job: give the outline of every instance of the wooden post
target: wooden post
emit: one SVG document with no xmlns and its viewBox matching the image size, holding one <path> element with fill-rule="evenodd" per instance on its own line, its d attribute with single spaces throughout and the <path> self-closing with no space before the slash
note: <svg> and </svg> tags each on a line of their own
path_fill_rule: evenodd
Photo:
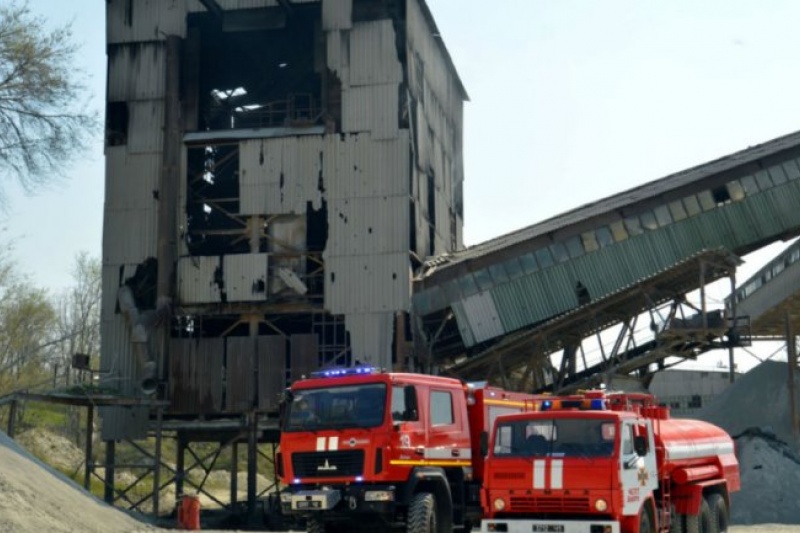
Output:
<svg viewBox="0 0 800 533">
<path fill-rule="evenodd" d="M 157 421 L 155 443 L 155 451 L 153 480 L 153 515 L 157 518 L 159 514 L 160 492 L 160 475 L 162 451 L 162 432 L 163 408 L 159 406 L 156 409 Z"/>
<path fill-rule="evenodd" d="M 255 518 L 256 504 L 256 499 L 257 451 L 257 425 L 258 418 L 255 412 L 249 412 L 249 419 L 250 425 L 248 433 L 248 464 L 247 487 L 247 503 L 248 515 L 250 519 Z"/>
<path fill-rule="evenodd" d="M 115 466 L 115 441 L 111 440 L 106 441 L 104 488 L 104 501 L 110 504 L 114 503 Z"/>
<path fill-rule="evenodd" d="M 230 495 L 230 502 L 234 508 L 238 500 L 238 442 L 234 442 L 231 447 L 231 472 Z"/>
<path fill-rule="evenodd" d="M 94 465 L 92 456 L 93 452 L 92 445 L 94 408 L 94 404 L 89 403 L 87 411 L 86 441 L 85 452 L 85 462 L 84 483 L 84 487 L 88 492 L 90 489 L 90 478 Z"/>
<path fill-rule="evenodd" d="M 7 433 L 10 438 L 14 438 L 15 428 L 15 422 L 17 414 L 17 399 L 12 399 L 10 403 L 9 416 L 8 425 L 8 429 Z"/>
<path fill-rule="evenodd" d="M 187 447 L 186 438 L 183 432 L 179 431 L 177 439 L 177 454 L 176 461 L 175 488 L 176 504 L 179 504 L 184 492 L 185 464 L 185 452 Z"/>
</svg>

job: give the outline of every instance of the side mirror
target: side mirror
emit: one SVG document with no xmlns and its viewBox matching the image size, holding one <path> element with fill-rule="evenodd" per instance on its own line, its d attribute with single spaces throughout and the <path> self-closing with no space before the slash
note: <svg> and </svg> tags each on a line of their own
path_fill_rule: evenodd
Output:
<svg viewBox="0 0 800 533">
<path fill-rule="evenodd" d="M 647 440 L 645 436 L 635 436 L 633 444 L 634 444 L 634 450 L 638 456 L 646 456 L 648 449 Z"/>
<path fill-rule="evenodd" d="M 480 433 L 480 452 L 482 457 L 488 456 L 489 446 L 489 436 L 488 432 L 484 431 Z"/>
</svg>

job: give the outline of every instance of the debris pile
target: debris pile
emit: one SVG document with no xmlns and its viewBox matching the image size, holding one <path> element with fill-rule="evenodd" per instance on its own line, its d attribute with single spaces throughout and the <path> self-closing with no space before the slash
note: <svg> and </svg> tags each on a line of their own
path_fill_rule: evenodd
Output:
<svg viewBox="0 0 800 533">
<path fill-rule="evenodd" d="M 713 423 L 725 429 L 735 438 L 737 455 L 740 465 L 742 487 L 741 491 L 732 495 L 731 521 L 735 524 L 779 523 L 788 524 L 800 524 L 800 506 L 796 494 L 797 488 L 800 484 L 800 456 L 793 444 L 791 414 L 788 390 L 788 369 L 786 363 L 767 361 L 745 374 L 695 416 L 700 419 Z M 796 375 L 796 389 L 800 395 L 800 381 Z"/>
</svg>

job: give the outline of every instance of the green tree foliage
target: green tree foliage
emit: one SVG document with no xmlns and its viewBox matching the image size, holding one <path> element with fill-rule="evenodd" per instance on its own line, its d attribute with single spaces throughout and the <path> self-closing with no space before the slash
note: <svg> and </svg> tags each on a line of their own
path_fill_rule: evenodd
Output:
<svg viewBox="0 0 800 533">
<path fill-rule="evenodd" d="M 64 166 L 79 154 L 98 125 L 96 118 L 85 111 L 82 102 L 86 88 L 82 83 L 83 74 L 75 67 L 76 48 L 69 25 L 50 29 L 43 18 L 32 14 L 27 3 L 10 3 L 0 2 L 0 175 L 13 176 L 27 192 L 33 192 L 42 185 L 62 175 Z"/>
<path fill-rule="evenodd" d="M 47 375 L 46 363 L 52 356 L 53 345 L 50 341 L 51 329 L 55 319 L 55 313 L 46 291 L 35 287 L 15 274 L 13 267 L 7 260 L 0 264 L 0 395 L 13 391 L 40 385 Z"/>
</svg>

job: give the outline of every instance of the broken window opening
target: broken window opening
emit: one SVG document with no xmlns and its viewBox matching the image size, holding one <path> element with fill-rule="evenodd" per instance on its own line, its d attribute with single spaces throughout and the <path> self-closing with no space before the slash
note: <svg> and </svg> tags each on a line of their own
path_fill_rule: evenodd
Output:
<svg viewBox="0 0 800 533">
<path fill-rule="evenodd" d="M 196 76 L 198 80 L 185 80 L 187 86 L 197 86 L 199 94 L 199 130 L 219 130 L 247 128 L 302 127 L 321 123 L 322 78 L 315 65 L 325 65 L 324 58 L 314 57 L 324 53 L 324 47 L 319 50 L 315 47 L 315 37 L 321 26 L 321 13 L 319 4 L 296 5 L 291 18 L 277 17 L 282 8 L 276 7 L 231 11 L 226 13 L 226 18 L 274 20 L 276 24 L 260 24 L 256 25 L 225 23 L 221 25 L 212 14 L 205 12 L 189 14 L 188 21 L 190 30 L 196 30 L 199 35 L 199 70 L 189 76 Z"/>
<path fill-rule="evenodd" d="M 108 102 L 106 114 L 106 147 L 127 145 L 129 121 L 129 111 L 127 102 Z"/>
<path fill-rule="evenodd" d="M 239 212 L 238 145 L 219 145 L 215 146 L 192 146 L 187 149 L 187 187 L 186 204 L 187 226 L 184 236 L 190 255 L 215 255 L 231 253 L 246 253 L 250 251 L 248 239 L 240 238 L 247 231 L 246 225 L 235 216 Z"/>
</svg>

